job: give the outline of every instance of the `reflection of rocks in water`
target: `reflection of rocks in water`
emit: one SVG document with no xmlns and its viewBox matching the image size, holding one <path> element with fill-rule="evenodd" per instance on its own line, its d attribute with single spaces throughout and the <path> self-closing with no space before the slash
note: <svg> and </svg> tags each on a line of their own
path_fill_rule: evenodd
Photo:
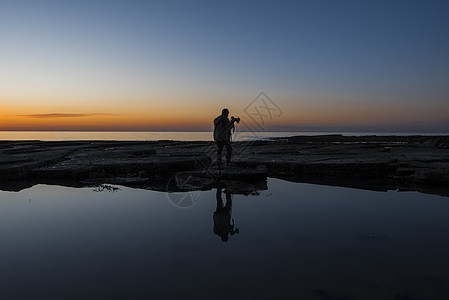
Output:
<svg viewBox="0 0 449 300">
<path fill-rule="evenodd" d="M 219 187 L 225 188 L 225 192 L 233 194 L 250 195 L 259 195 L 259 190 L 267 190 L 267 184 L 266 177 L 256 178 L 244 178 L 246 173 L 243 172 L 242 179 L 237 179 L 233 180 L 229 179 L 212 179 L 203 171 L 199 171 L 195 172 L 180 172 L 176 174 L 167 181 L 166 192 L 177 192 L 201 190 L 210 190 Z"/>
<path fill-rule="evenodd" d="M 174 177 L 175 182 L 177 187 L 182 190 L 205 190 L 210 189 L 214 186 L 214 182 L 212 179 L 196 176 L 193 174 L 185 172 L 180 172 L 182 173 L 177 173 Z"/>
<path fill-rule="evenodd" d="M 96 192 L 116 192 L 120 190 L 120 188 L 111 185 L 105 184 L 101 184 L 93 188 L 93 191 Z"/>
</svg>

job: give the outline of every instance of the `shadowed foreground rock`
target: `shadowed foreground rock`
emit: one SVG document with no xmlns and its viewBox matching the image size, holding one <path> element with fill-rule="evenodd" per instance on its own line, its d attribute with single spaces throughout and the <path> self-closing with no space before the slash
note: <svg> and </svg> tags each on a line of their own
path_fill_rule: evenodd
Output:
<svg viewBox="0 0 449 300">
<path fill-rule="evenodd" d="M 177 191 L 211 189 L 217 186 L 218 182 L 227 183 L 229 189 L 237 193 L 249 194 L 256 190 L 266 188 L 266 177 L 274 177 L 292 181 L 341 186 L 383 191 L 391 189 L 410 190 L 449 195 L 449 136 L 371 136 L 355 137 L 336 135 L 301 136 L 263 141 L 241 142 L 234 142 L 234 166 L 219 171 L 214 163 L 215 149 L 213 142 L 150 141 L 146 142 L 86 141 L 70 141 L 52 142 L 30 141 L 0 141 L 0 190 L 19 190 L 40 183 L 62 184 L 72 186 L 107 183 L 165 191 Z"/>
</svg>

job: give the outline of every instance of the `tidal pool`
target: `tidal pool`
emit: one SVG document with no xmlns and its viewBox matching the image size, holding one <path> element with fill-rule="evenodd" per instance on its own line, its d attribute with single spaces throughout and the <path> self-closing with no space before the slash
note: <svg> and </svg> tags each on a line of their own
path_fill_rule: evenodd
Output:
<svg viewBox="0 0 449 300">
<path fill-rule="evenodd" d="M 20 192 L 0 192 L 0 299 L 279 299 L 449 299 L 449 198 L 415 192 L 378 192 L 289 182 L 270 178 L 267 190 L 251 196 L 231 195 L 216 190 L 173 194 L 115 186 L 107 188 L 72 188 L 44 185 L 38 185 Z"/>
</svg>

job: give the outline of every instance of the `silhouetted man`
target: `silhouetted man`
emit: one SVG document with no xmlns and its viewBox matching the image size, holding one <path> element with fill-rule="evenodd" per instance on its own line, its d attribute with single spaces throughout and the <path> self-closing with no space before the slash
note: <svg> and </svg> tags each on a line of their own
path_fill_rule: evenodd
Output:
<svg viewBox="0 0 449 300">
<path fill-rule="evenodd" d="M 236 227 L 234 231 L 234 221 L 231 217 L 232 201 L 231 194 L 228 192 L 226 192 L 226 205 L 223 204 L 222 195 L 222 187 L 218 187 L 216 196 L 217 204 L 216 210 L 213 215 L 214 225 L 214 233 L 221 237 L 222 241 L 225 242 L 229 239 L 229 233 L 232 235 L 240 232 Z M 231 219 L 233 220 L 231 224 Z"/>
<path fill-rule="evenodd" d="M 228 119 L 229 114 L 229 110 L 226 108 L 224 108 L 221 115 L 214 119 L 214 139 L 216 143 L 217 147 L 217 164 L 220 169 L 222 162 L 222 151 L 224 146 L 226 149 L 226 162 L 229 166 L 231 159 L 232 154 L 231 137 L 231 131 L 234 127 L 234 122 L 239 122 L 240 118 L 231 117 L 231 120 Z"/>
</svg>

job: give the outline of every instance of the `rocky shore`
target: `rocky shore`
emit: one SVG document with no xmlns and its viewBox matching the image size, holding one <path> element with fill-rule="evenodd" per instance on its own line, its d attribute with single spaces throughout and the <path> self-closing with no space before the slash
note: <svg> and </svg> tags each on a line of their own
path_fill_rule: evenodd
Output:
<svg viewBox="0 0 449 300">
<path fill-rule="evenodd" d="M 449 196 L 449 136 L 360 136 L 324 135 L 320 136 L 299 136 L 260 141 L 233 142 L 234 152 L 233 165 L 220 171 L 215 164 L 215 146 L 213 142 L 149 141 L 63 141 L 54 142 L 34 141 L 0 141 L 0 190 L 16 191 L 39 183 L 58 184 L 77 187 L 108 183 L 164 191 L 180 191 L 210 189 L 222 184 L 233 193 L 249 194 L 266 187 L 266 177 L 273 177 L 291 181 L 350 187 L 381 191 L 392 190 L 412 190 Z"/>
</svg>

